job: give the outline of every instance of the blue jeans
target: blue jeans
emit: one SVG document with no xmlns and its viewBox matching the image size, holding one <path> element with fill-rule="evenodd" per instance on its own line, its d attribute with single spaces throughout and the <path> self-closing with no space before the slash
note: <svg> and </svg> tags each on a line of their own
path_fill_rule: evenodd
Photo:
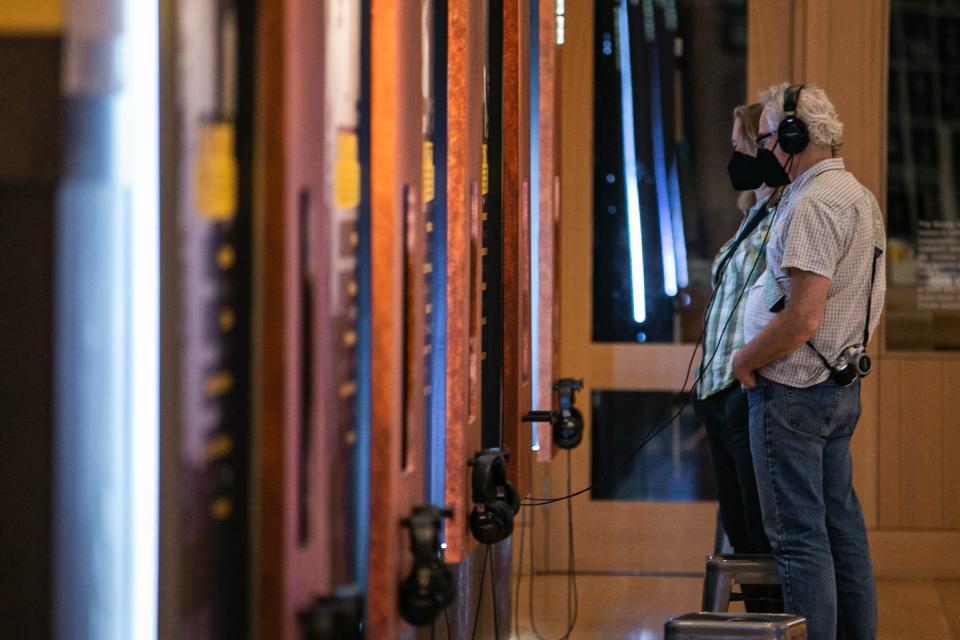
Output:
<svg viewBox="0 0 960 640">
<path fill-rule="evenodd" d="M 776 556 L 783 591 L 785 611 L 806 617 L 809 640 L 833 640 L 840 625 L 847 639 L 872 639 L 876 637 L 877 605 L 874 578 L 862 512 L 852 484 L 851 438 L 860 414 L 860 382 L 842 388 L 830 380 L 807 388 L 794 388 L 758 377 L 758 385 L 748 391 L 750 410 L 750 441 L 765 529 Z"/>
</svg>

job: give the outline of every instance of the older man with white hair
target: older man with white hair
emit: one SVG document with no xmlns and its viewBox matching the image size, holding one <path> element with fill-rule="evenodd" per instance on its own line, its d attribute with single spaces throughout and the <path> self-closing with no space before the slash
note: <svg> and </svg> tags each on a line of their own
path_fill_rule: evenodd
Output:
<svg viewBox="0 0 960 640">
<path fill-rule="evenodd" d="M 860 413 L 860 379 L 870 365 L 863 356 L 869 336 L 879 319 L 885 292 L 883 249 L 885 242 L 882 218 L 876 198 L 849 173 L 837 153 L 842 143 L 842 124 L 824 90 L 811 86 L 781 84 L 770 88 L 760 98 L 764 105 L 758 139 L 758 163 L 768 185 L 787 184 L 772 224 L 767 250 L 767 269 L 750 290 L 746 313 L 746 345 L 734 356 L 733 371 L 748 393 L 750 409 L 750 440 L 765 528 L 777 559 L 786 610 L 807 617 L 809 640 L 833 639 L 839 627 L 847 638 L 875 638 L 877 620 L 876 592 L 863 515 L 852 484 L 850 441 Z"/>
</svg>

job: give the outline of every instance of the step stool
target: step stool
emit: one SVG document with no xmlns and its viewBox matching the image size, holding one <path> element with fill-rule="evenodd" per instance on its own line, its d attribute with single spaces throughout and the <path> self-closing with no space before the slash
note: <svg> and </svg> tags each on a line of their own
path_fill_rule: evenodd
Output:
<svg viewBox="0 0 960 640">
<path fill-rule="evenodd" d="M 806 640 L 807 636 L 806 622 L 803 617 L 791 614 L 753 614 L 700 612 L 686 614 L 672 618 L 665 623 L 665 640 Z"/>
<path fill-rule="evenodd" d="M 729 610 L 733 584 L 737 584 L 779 586 L 780 582 L 775 558 L 771 555 L 729 554 L 731 555 L 710 555 L 707 559 L 702 604 L 702 612 L 724 612 Z"/>
</svg>

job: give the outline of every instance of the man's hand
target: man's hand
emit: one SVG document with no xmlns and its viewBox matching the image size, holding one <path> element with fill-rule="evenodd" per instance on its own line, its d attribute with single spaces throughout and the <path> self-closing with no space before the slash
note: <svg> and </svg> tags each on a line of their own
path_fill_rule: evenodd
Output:
<svg viewBox="0 0 960 640">
<path fill-rule="evenodd" d="M 732 366 L 734 375 L 740 382 L 745 389 L 753 388 L 757 384 L 756 377 L 756 372 L 753 366 L 748 360 L 747 355 L 743 348 L 734 355 Z"/>
</svg>

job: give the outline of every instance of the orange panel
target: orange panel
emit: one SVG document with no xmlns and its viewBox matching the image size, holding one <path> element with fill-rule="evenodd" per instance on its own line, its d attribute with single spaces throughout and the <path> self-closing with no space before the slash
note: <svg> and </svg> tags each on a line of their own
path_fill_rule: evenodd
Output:
<svg viewBox="0 0 960 640">
<path fill-rule="evenodd" d="M 409 567 L 407 535 L 399 523 L 423 498 L 423 390 L 424 298 L 423 211 L 418 198 L 422 161 L 420 15 L 420 4 L 395 0 L 373 0 L 371 30 L 371 142 L 372 326 L 372 435 L 368 628 L 368 638 L 397 638 L 405 626 L 398 614 L 398 585 Z"/>
<path fill-rule="evenodd" d="M 504 357 L 502 415 L 504 445 L 512 452 L 508 467 L 509 478 L 523 495 L 530 492 L 531 439 L 529 426 L 521 422 L 521 416 L 530 409 L 531 399 L 530 325 L 529 178 L 529 4 L 520 0 L 503 0 L 503 165 L 502 169 L 503 221 L 503 353 Z"/>
<path fill-rule="evenodd" d="M 454 510 L 454 518 L 446 524 L 445 561 L 452 563 L 462 562 L 472 546 L 466 517 L 472 507 L 469 485 L 467 459 L 480 448 L 480 250 L 480 176 L 482 120 L 482 19 L 480 2 L 450 3 L 448 10 L 448 74 L 447 228 L 447 354 L 445 503 Z"/>
</svg>

